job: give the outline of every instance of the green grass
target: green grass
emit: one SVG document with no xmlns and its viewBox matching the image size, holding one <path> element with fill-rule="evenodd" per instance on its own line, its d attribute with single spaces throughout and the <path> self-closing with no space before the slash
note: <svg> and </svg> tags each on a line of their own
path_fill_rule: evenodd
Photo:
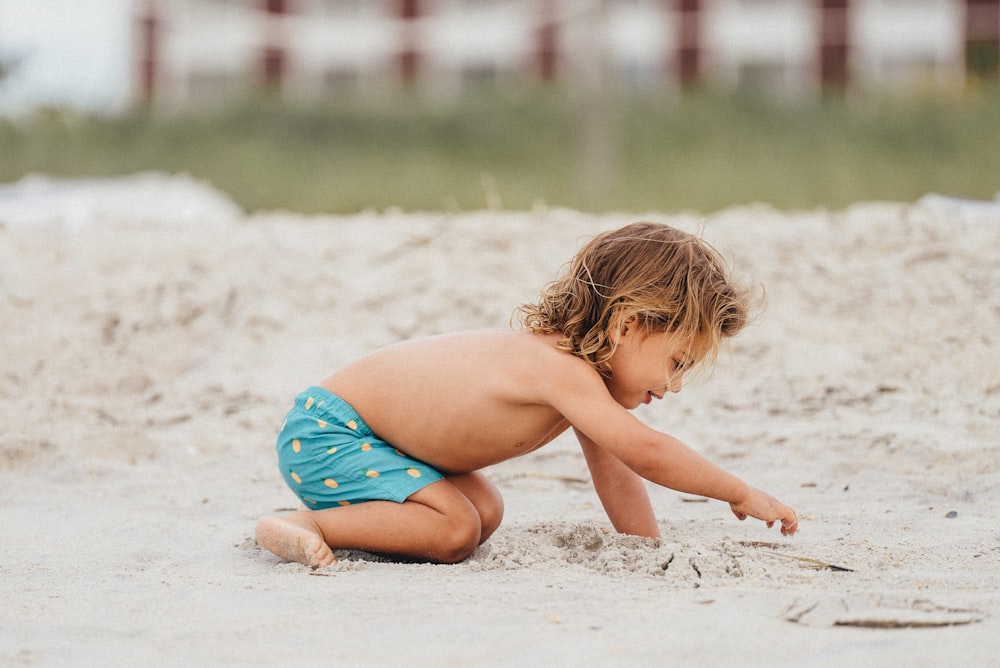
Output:
<svg viewBox="0 0 1000 668">
<path fill-rule="evenodd" d="M 583 117 L 590 104 L 556 90 L 504 90 L 437 104 L 406 93 L 391 101 L 283 106 L 265 97 L 186 114 L 136 113 L 107 119 L 49 110 L 18 121 L 0 121 L 0 181 L 13 181 L 30 172 L 72 177 L 112 176 L 147 170 L 189 173 L 222 189 L 248 210 L 281 208 L 307 213 L 333 213 L 398 206 L 408 209 L 472 209 L 500 203 L 507 209 L 526 209 L 539 202 L 582 209 L 671 212 L 688 209 L 706 212 L 757 200 L 783 208 L 841 207 L 860 200 L 913 200 L 930 191 L 964 197 L 992 199 L 1000 189 L 1000 95 L 992 87 L 964 94 L 897 98 L 869 97 L 806 103 L 772 103 L 757 97 L 693 94 L 681 98 L 634 94 L 605 101 L 610 112 L 602 126 L 613 143 L 611 153 L 591 158 L 583 148 Z"/>
</svg>

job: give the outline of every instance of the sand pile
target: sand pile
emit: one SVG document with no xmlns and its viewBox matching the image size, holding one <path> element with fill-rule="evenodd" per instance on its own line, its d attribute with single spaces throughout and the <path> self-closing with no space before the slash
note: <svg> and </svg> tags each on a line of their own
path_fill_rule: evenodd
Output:
<svg viewBox="0 0 1000 668">
<path fill-rule="evenodd" d="M 1000 209 L 930 197 L 915 204 L 861 204 L 844 211 L 783 213 L 758 205 L 709 216 L 587 215 L 571 211 L 435 213 L 372 212 L 340 217 L 240 213 L 224 195 L 185 177 L 145 176 L 95 183 L 32 181 L 0 189 L 0 584 L 0 665 L 154 664 L 522 665 L 528 656 L 540 665 L 716 665 L 984 665 L 994 659 L 1000 622 L 1000 447 Z M 572 437 L 487 471 L 506 497 L 506 523 L 468 561 L 451 567 L 392 563 L 364 553 L 339 552 L 337 564 L 319 571 L 280 562 L 253 543 L 256 516 L 296 505 L 273 466 L 273 432 L 295 393 L 356 356 L 399 339 L 464 328 L 507 326 L 514 307 L 534 297 L 587 236 L 642 217 L 701 232 L 766 292 L 766 308 L 713 373 L 640 416 L 798 508 L 801 533 L 789 540 L 755 522 L 738 523 L 723 505 L 654 488 L 650 493 L 665 535 L 662 544 L 611 534 Z"/>
</svg>

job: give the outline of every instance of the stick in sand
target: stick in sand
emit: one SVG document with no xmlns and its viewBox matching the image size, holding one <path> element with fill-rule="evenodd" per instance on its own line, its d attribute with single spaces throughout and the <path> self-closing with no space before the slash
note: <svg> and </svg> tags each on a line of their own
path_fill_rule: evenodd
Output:
<svg viewBox="0 0 1000 668">
<path fill-rule="evenodd" d="M 824 569 L 841 572 L 856 572 L 852 569 L 825 562 L 815 559 L 793 555 L 767 550 L 759 550 L 760 552 L 771 555 L 781 557 L 798 561 L 820 570 Z"/>
</svg>

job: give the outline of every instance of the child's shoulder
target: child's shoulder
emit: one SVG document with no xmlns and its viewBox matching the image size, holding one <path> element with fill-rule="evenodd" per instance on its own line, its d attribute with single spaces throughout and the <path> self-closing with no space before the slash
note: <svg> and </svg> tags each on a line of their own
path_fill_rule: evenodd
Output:
<svg viewBox="0 0 1000 668">
<path fill-rule="evenodd" d="M 563 349 L 560 344 L 563 337 L 559 333 L 549 334 L 537 333 L 529 331 L 507 331 L 498 333 L 497 338 L 488 343 L 484 351 L 487 355 L 535 377 L 536 381 L 564 382 L 579 383 L 599 380 L 600 376 L 589 362 Z"/>
<path fill-rule="evenodd" d="M 541 334 L 528 331 L 492 329 L 459 331 L 404 341 L 378 351 L 368 358 L 372 361 L 380 360 L 397 372 L 410 369 L 417 373 L 430 368 L 454 381 L 473 375 L 502 376 L 514 382 L 538 382 L 537 376 L 549 375 L 551 381 L 561 377 L 568 382 L 581 381 L 580 375 L 597 374 L 586 361 L 559 348 L 558 344 L 561 337 L 557 334 Z"/>
<path fill-rule="evenodd" d="M 445 337 L 441 343 L 447 345 L 453 345 L 458 342 L 474 347 L 481 348 L 489 354 L 501 352 L 517 356 L 532 356 L 536 355 L 551 356 L 555 359 L 576 359 L 575 357 L 560 350 L 557 345 L 562 336 L 555 334 L 543 334 L 524 330 L 495 329 L 491 330 L 471 330 L 444 336 L 453 337 L 450 341 Z"/>
<path fill-rule="evenodd" d="M 555 335 L 538 334 L 525 330 L 501 329 L 476 329 L 474 330 L 462 330 L 439 334 L 420 339 L 414 339 L 413 343 L 429 347 L 448 349 L 469 347 L 482 348 L 490 350 L 500 348 L 521 349 L 540 349 L 554 347 L 555 343 L 559 337 Z"/>
<path fill-rule="evenodd" d="M 527 330 L 493 329 L 489 330 L 467 330 L 433 336 L 414 343 L 432 357 L 445 356 L 451 358 L 460 358 L 479 365 L 486 370 L 501 366 L 512 369 L 521 368 L 552 370 L 562 367 L 590 366 L 585 361 L 559 348 L 560 335 L 535 333 Z"/>
</svg>

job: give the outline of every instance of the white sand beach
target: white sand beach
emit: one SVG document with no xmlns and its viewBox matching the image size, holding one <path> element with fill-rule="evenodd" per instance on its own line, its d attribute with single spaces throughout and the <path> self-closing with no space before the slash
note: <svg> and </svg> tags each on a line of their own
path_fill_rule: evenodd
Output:
<svg viewBox="0 0 1000 668">
<path fill-rule="evenodd" d="M 710 215 L 588 214 L 548 207 L 529 212 L 369 212 L 351 216 L 309 217 L 283 212 L 245 214 L 218 191 L 187 177 L 146 174 L 111 181 L 63 182 L 38 177 L 0 188 L 0 666 L 328 665 L 333 666 L 994 666 L 1000 646 L 1000 204 L 967 205 L 935 196 L 911 203 L 861 203 L 841 211 L 780 212 L 759 204 Z M 297 505 L 274 466 L 274 431 L 297 392 L 359 355 L 400 339 L 459 329 L 508 326 L 515 306 L 534 298 L 589 235 L 639 219 L 652 219 L 704 234 L 768 299 L 758 319 L 720 358 L 714 373 L 639 415 L 797 509 L 801 531 L 791 539 L 757 521 L 737 522 L 725 504 L 650 488 L 664 537 L 661 544 L 612 534 L 572 436 L 486 471 L 506 500 L 505 523 L 469 560 L 453 566 L 395 563 L 362 553 L 338 551 L 336 564 L 318 571 L 281 561 L 254 543 L 256 518 Z"/>
</svg>

